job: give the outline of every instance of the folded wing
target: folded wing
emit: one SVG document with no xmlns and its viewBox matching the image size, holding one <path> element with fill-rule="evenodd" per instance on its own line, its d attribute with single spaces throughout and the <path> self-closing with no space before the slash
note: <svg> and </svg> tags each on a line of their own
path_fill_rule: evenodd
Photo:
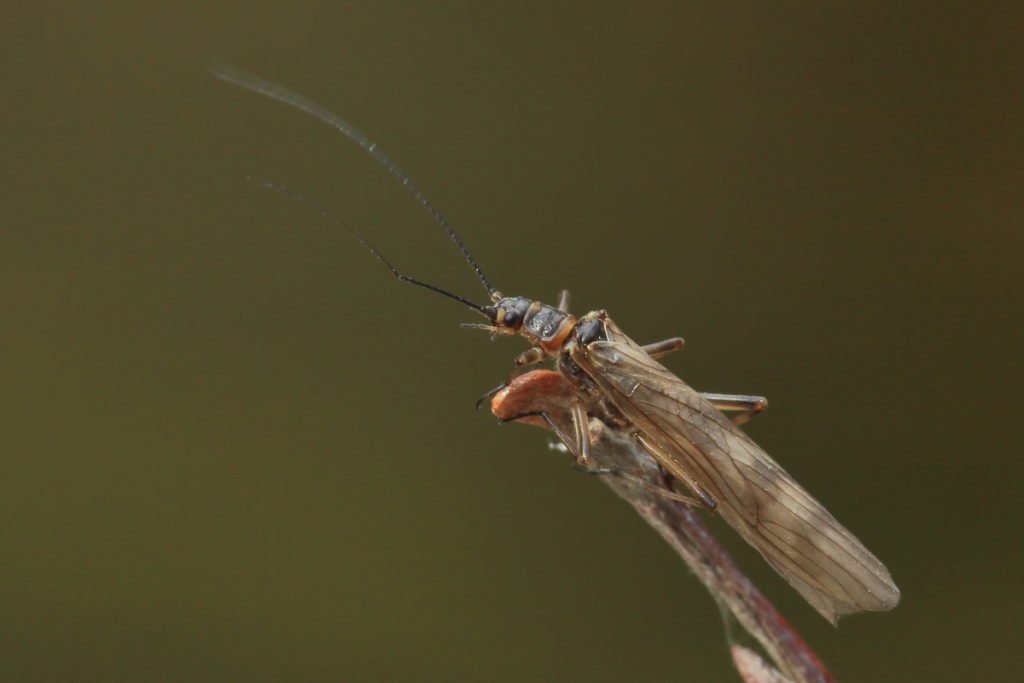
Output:
<svg viewBox="0 0 1024 683">
<path fill-rule="evenodd" d="M 702 397 L 607 321 L 608 341 L 595 342 L 574 352 L 573 358 L 609 399 L 661 452 L 651 454 L 680 481 L 693 481 L 718 503 L 717 511 L 832 624 L 843 614 L 865 610 L 889 610 L 899 602 L 899 591 L 883 564 L 740 429 Z"/>
</svg>

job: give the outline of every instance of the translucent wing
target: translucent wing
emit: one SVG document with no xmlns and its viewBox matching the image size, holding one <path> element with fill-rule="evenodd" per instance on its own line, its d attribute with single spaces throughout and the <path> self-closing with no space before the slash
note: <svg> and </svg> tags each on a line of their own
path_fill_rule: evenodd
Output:
<svg viewBox="0 0 1024 683">
<path fill-rule="evenodd" d="M 645 437 L 659 448 L 651 454 L 680 481 L 692 482 L 717 502 L 717 511 L 828 620 L 835 623 L 840 615 L 863 610 L 889 610 L 899 602 L 899 591 L 883 564 L 740 429 L 680 379 L 649 356 L 610 321 L 606 320 L 607 341 L 597 341 L 573 351 L 573 359 L 595 382 L 604 394 Z"/>
</svg>

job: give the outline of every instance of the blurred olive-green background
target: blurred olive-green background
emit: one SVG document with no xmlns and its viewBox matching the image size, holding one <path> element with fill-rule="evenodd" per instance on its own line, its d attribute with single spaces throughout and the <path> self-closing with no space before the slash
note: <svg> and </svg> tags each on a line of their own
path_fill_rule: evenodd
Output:
<svg viewBox="0 0 1024 683">
<path fill-rule="evenodd" d="M 125 3 L 49 3 L 30 11 L 7 7 L 0 30 L 2 181 L 0 188 L 2 471 L 0 478 L 0 680 L 14 681 L 734 681 L 717 608 L 669 549 L 596 479 L 577 474 L 538 429 L 498 425 L 472 401 L 502 378 L 522 344 L 456 328 L 472 316 L 451 303 L 396 284 L 350 236 L 293 203 L 244 182 L 247 175 L 281 181 L 328 204 L 413 275 L 481 299 L 484 293 L 450 244 L 409 196 L 356 147 L 311 117 L 213 80 L 203 66 L 214 55 L 320 100 L 374 137 L 451 217 L 489 275 L 505 292 L 552 300 L 560 287 L 572 287 L 577 312 L 603 306 L 638 341 L 683 334 L 688 348 L 668 363 L 699 390 L 766 394 L 772 405 L 749 431 L 889 566 L 904 595 L 895 612 L 850 617 L 834 630 L 725 529 L 740 562 L 844 681 L 1005 680 L 1021 670 L 1021 438 L 1022 110 L 1020 3 L 597 3 L 359 2 L 181 4 L 168 9 Z"/>
</svg>

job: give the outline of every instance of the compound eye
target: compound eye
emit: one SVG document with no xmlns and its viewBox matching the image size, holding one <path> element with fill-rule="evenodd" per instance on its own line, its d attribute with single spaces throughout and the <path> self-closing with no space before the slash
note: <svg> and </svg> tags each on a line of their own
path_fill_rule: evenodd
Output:
<svg viewBox="0 0 1024 683">
<path fill-rule="evenodd" d="M 499 324 L 510 329 L 518 329 L 523 323 L 526 313 L 532 302 L 524 297 L 511 297 L 503 300 L 499 302 L 499 306 L 505 312 Z"/>
</svg>

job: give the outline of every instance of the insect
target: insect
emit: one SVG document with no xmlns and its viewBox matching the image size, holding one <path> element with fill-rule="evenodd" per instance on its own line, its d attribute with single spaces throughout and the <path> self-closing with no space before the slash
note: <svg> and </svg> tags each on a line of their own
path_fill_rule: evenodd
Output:
<svg viewBox="0 0 1024 683">
<path fill-rule="evenodd" d="M 554 306 L 525 297 L 506 297 L 493 286 L 447 220 L 408 176 L 366 136 L 339 117 L 308 98 L 217 61 L 208 67 L 216 77 L 312 114 L 353 140 L 405 186 L 453 241 L 488 292 L 491 303 L 483 305 L 401 273 L 362 237 L 351 231 L 399 280 L 461 302 L 486 320 L 465 325 L 495 334 L 524 337 L 532 346 L 516 357 L 512 373 L 550 358 L 565 381 L 557 389 L 567 394 L 560 403 L 568 413 L 568 428 L 543 411 L 531 416 L 546 421 L 580 465 L 586 467 L 590 459 L 589 416 L 596 416 L 631 435 L 665 471 L 692 493 L 697 504 L 720 515 L 776 569 L 817 611 L 834 624 L 843 613 L 892 609 L 901 595 L 883 564 L 738 427 L 767 404 L 761 397 L 698 393 L 656 360 L 684 346 L 680 337 L 641 346 L 625 334 L 603 309 L 576 318 L 569 311 L 569 293 L 563 290 Z M 318 205 L 275 185 L 265 184 L 312 206 L 325 216 L 352 229 Z M 508 385 L 508 380 L 484 397 L 489 398 Z"/>
<path fill-rule="evenodd" d="M 739 569 L 702 520 L 701 510 L 688 505 L 677 497 L 667 495 L 680 485 L 671 478 L 627 431 L 607 423 L 604 415 L 590 415 L 589 428 L 594 466 L 616 473 L 603 481 L 614 493 L 632 507 L 677 553 L 700 582 L 704 584 L 722 608 L 730 613 L 764 649 L 788 681 L 807 683 L 834 683 L 834 679 L 812 650 Z M 515 421 L 550 429 L 552 422 L 569 431 L 571 420 L 567 407 L 575 400 L 577 392 L 573 384 L 558 371 L 546 369 L 535 369 L 518 375 L 491 399 L 491 413 L 503 421 Z M 772 681 L 784 680 L 779 676 L 771 676 Z M 743 663 L 736 661 L 737 667 L 744 671 Z M 756 677 L 757 681 L 767 681 L 769 677 Z M 737 646 L 733 644 L 733 656 L 737 655 Z"/>
</svg>

